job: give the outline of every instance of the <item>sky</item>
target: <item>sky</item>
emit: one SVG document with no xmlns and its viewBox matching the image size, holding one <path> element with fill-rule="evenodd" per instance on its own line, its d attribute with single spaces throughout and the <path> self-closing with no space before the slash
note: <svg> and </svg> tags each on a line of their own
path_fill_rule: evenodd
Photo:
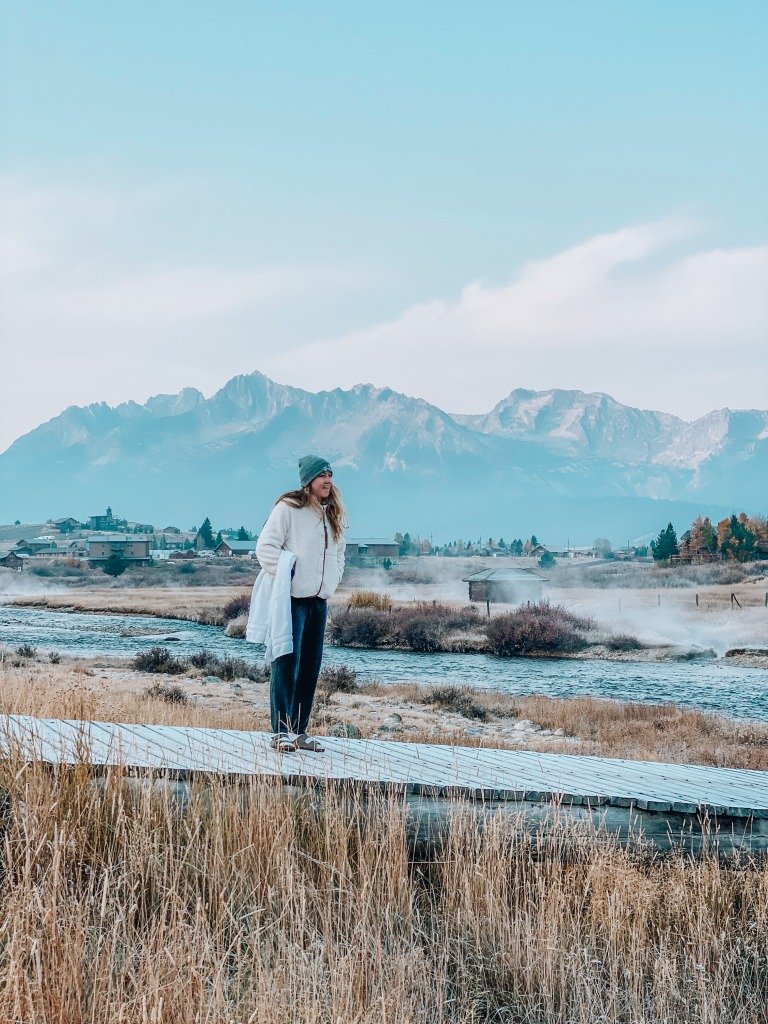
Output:
<svg viewBox="0 0 768 1024">
<path fill-rule="evenodd" d="M 209 395 L 234 375 L 259 370 L 281 382 L 315 390 L 368 382 L 422 397 L 452 412 L 485 412 L 516 387 L 605 391 L 624 403 L 694 418 L 716 408 L 768 408 L 768 7 L 764 2 L 486 2 L 291 3 L 241 2 L 0 2 L 0 350 L 3 384 L 0 449 L 73 403 L 137 401 L 193 385 Z"/>
</svg>

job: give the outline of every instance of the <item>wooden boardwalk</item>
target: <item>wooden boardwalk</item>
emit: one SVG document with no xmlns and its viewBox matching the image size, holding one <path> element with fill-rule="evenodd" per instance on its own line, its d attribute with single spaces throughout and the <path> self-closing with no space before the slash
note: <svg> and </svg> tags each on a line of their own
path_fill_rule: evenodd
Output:
<svg viewBox="0 0 768 1024">
<path fill-rule="evenodd" d="M 768 772 L 727 769 L 571 755 L 383 741 L 324 738 L 325 754 L 301 752 L 279 755 L 271 749 L 268 734 L 246 731 L 40 719 L 24 716 L 0 716 L 0 746 L 21 756 L 24 760 L 66 765 L 85 761 L 98 768 L 120 765 L 133 770 L 185 780 L 205 774 L 239 778 L 270 776 L 305 785 L 319 781 L 354 782 L 404 793 L 407 797 L 443 802 L 463 796 L 487 805 L 546 806 L 569 807 L 573 817 L 618 822 L 623 829 L 637 823 L 646 831 L 689 830 L 704 819 L 717 822 L 718 827 L 749 837 L 737 845 L 768 850 Z"/>
</svg>

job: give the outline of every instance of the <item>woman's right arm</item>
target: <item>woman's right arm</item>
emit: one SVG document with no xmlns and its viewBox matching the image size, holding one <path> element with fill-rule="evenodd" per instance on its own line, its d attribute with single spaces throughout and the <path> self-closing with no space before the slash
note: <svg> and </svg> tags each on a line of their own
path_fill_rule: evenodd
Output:
<svg viewBox="0 0 768 1024">
<path fill-rule="evenodd" d="M 256 546 L 256 556 L 261 567 L 272 576 L 276 575 L 280 552 L 284 546 L 288 531 L 290 520 L 290 510 L 285 502 L 280 501 L 272 510 L 258 538 Z"/>
</svg>

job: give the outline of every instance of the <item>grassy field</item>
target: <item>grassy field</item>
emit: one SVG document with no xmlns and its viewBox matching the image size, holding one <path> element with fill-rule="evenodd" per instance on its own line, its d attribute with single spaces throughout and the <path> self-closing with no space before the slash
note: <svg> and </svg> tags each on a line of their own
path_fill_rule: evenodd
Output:
<svg viewBox="0 0 768 1024">
<path fill-rule="evenodd" d="M 588 831 L 570 827 L 532 840 L 516 822 L 494 819 L 483 829 L 458 807 L 447 842 L 429 861 L 414 861 L 406 840 L 406 813 L 399 801 L 378 796 L 363 804 L 331 793 L 313 801 L 265 780 L 238 791 L 211 784 L 197 790 L 184 811 L 161 791 L 128 787 L 116 773 L 96 786 L 83 769 L 54 774 L 6 760 L 0 764 L 0 788 L 6 796 L 0 851 L 0 1020 L 34 1024 L 214 1024 L 387 1024 L 499 1022 L 669 1024 L 757 1024 L 764 1021 L 768 989 L 768 866 L 625 853 Z"/>
<path fill-rule="evenodd" d="M 328 793 L 312 798 L 264 779 L 240 789 L 201 783 L 184 809 L 162 789 L 138 788 L 115 774 L 96 784 L 84 768 L 54 774 L 9 758 L 0 762 L 0 1020 L 28 1024 L 429 1024 L 759 1024 L 768 1001 L 768 861 L 733 863 L 624 850 L 585 828 L 568 825 L 532 838 L 516 820 L 494 818 L 483 827 L 458 805 L 446 844 L 423 861 L 409 847 L 406 810 L 397 799 Z M 359 687 L 348 682 L 343 694 L 327 683 L 318 700 L 320 714 L 367 721 L 369 730 L 396 706 L 417 716 L 399 739 L 478 743 L 450 731 L 462 719 L 498 726 L 521 717 L 567 732 L 565 737 L 532 738 L 528 747 L 633 756 L 768 768 L 768 728 L 675 709 L 581 699 L 510 698 L 477 690 Z M 251 695 L 225 691 L 202 702 L 194 675 L 166 677 L 189 694 L 181 703 L 144 694 L 161 677 L 99 662 L 52 665 L 28 658 L 0 666 L 0 711 L 73 718 L 245 728 L 266 727 L 267 686 L 254 684 Z M 445 724 L 442 737 L 427 730 Z"/>
</svg>

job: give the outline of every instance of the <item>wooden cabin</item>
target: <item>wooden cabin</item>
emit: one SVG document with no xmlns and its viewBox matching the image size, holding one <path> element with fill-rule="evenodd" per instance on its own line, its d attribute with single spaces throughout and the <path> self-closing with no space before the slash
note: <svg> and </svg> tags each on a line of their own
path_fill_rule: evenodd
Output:
<svg viewBox="0 0 768 1024">
<path fill-rule="evenodd" d="M 469 586 L 469 600 L 475 602 L 514 604 L 536 603 L 542 599 L 542 586 L 548 579 L 528 569 L 515 567 L 485 569 L 463 578 L 463 582 L 467 582 Z"/>
</svg>

